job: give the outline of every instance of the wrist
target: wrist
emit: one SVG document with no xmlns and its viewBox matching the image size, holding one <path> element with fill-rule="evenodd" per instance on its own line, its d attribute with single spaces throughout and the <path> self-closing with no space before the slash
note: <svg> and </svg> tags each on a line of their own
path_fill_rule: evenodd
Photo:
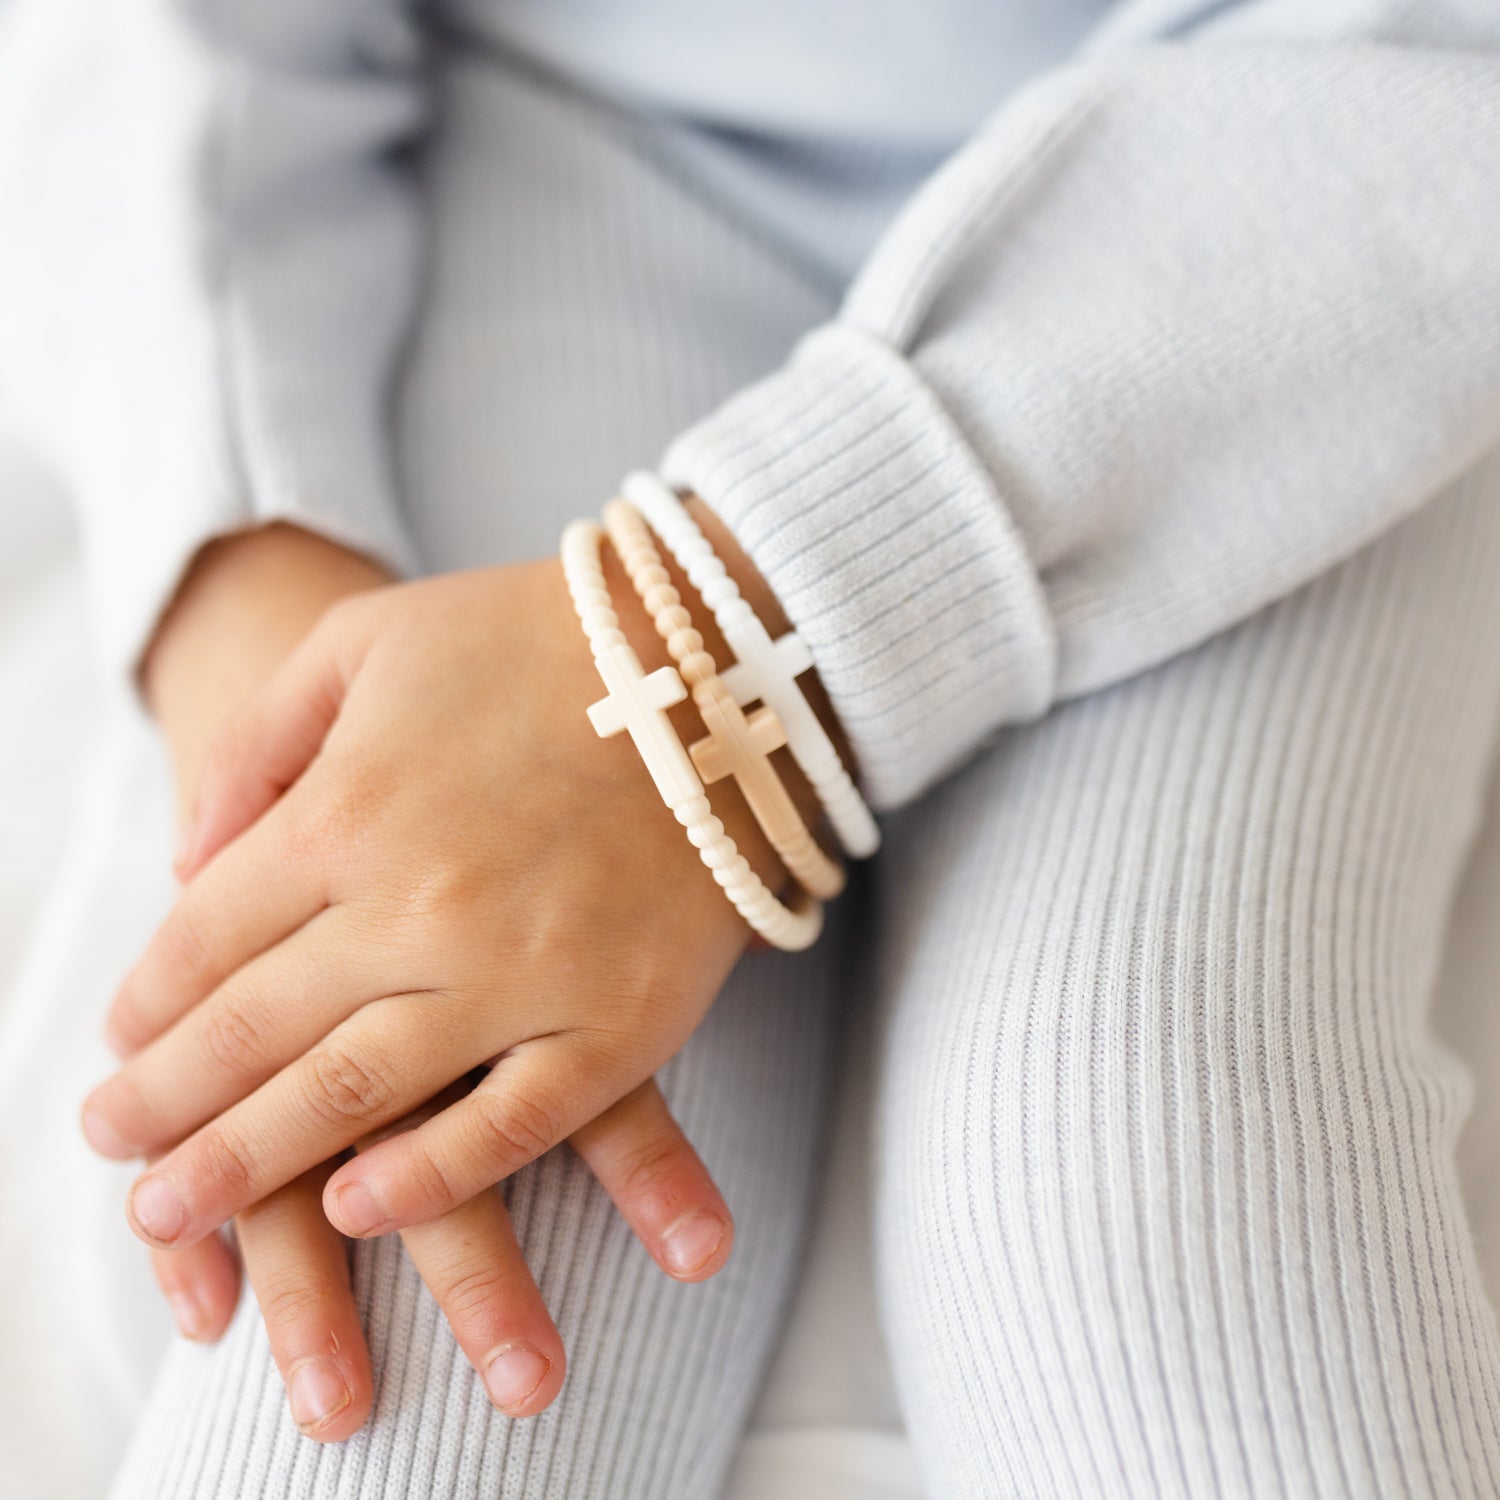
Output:
<svg viewBox="0 0 1500 1500">
<path fill-rule="evenodd" d="M 139 678 L 144 699 L 168 742 L 183 800 L 190 797 L 204 750 L 217 725 L 231 706 L 266 679 L 331 604 L 353 592 L 386 584 L 391 576 L 367 558 L 298 525 L 277 522 L 210 541 L 194 557 L 141 658 Z"/>
<path fill-rule="evenodd" d="M 788 874 L 736 781 L 725 779 L 710 792 L 714 811 L 754 870 L 773 891 L 784 887 Z M 772 636 L 781 637 L 790 627 L 774 595 L 705 505 L 689 499 L 689 512 L 707 523 L 701 527 L 744 596 Z M 613 545 L 604 547 L 601 558 L 606 584 L 616 605 L 621 627 L 634 652 L 648 670 L 671 658 L 648 612 L 642 607 Z M 692 619 L 693 629 L 702 637 L 703 648 L 722 672 L 736 660 L 721 631 L 714 614 L 668 548 L 660 548 L 657 557 Z M 809 827 L 816 828 L 824 815 L 817 791 L 799 769 L 785 746 L 771 755 L 773 764 L 798 814 Z M 705 727 L 690 697 L 667 712 L 684 746 L 703 738 Z M 821 712 L 834 734 L 838 733 L 824 697 L 805 673 L 800 681 L 816 712 Z"/>
<path fill-rule="evenodd" d="M 758 876 L 775 891 L 787 877 L 779 859 L 734 781 L 730 778 L 708 789 L 714 812 Z M 647 671 L 672 662 L 652 619 L 640 602 L 627 572 L 611 545 L 605 544 L 600 555 L 605 578 L 624 636 Z M 664 555 L 663 562 L 709 652 L 721 667 L 726 661 L 728 649 L 706 605 L 673 559 Z M 707 730 L 690 696 L 666 710 L 673 727 L 684 748 L 703 737 Z M 802 788 L 794 773 L 781 766 L 784 780 L 805 817 L 815 819 L 818 807 L 803 807 Z M 599 696 L 599 681 L 590 667 L 588 702 Z M 697 867 L 699 858 L 683 840 L 683 858 Z M 641 766 L 631 764 L 632 795 Z M 642 782 L 639 795 L 655 797 L 648 782 Z M 632 749 L 629 758 L 634 763 L 638 759 Z M 674 839 L 681 839 L 680 830 L 674 830 Z"/>
<path fill-rule="evenodd" d="M 724 522 L 701 498 L 691 494 L 684 499 L 686 507 L 772 639 L 778 639 L 793 628 L 776 595 Z M 815 668 L 799 678 L 800 685 L 851 775 L 857 778 L 858 772 L 851 747 Z M 694 590 L 691 596 L 705 614 L 714 644 L 712 650 L 721 666 L 734 659 L 708 610 Z M 795 783 L 811 796 L 811 791 L 799 775 Z M 812 796 L 812 807 L 816 812 L 817 798 Z"/>
</svg>

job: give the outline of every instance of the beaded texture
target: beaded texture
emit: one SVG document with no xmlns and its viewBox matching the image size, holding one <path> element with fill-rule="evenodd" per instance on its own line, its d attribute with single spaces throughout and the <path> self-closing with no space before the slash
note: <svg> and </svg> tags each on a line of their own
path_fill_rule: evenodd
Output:
<svg viewBox="0 0 1500 1500">
<path fill-rule="evenodd" d="M 619 626 L 601 564 L 602 528 L 592 520 L 577 520 L 564 529 L 560 551 L 568 589 L 608 695 L 588 708 L 590 721 L 601 738 L 628 731 L 664 801 L 737 911 L 772 946 L 794 952 L 811 946 L 822 929 L 823 907 L 807 890 L 799 889 L 790 905 L 781 902 L 754 871 L 712 810 L 699 775 L 666 715 L 666 709 L 688 695 L 678 669 L 666 666 L 647 674 Z"/>
<path fill-rule="evenodd" d="M 855 785 L 832 740 L 795 679 L 814 664 L 809 651 L 795 630 L 773 640 L 676 492 L 652 472 L 636 470 L 625 479 L 621 493 L 648 521 L 708 606 L 737 660 L 719 675 L 738 705 L 759 701 L 777 713 L 792 757 L 815 791 L 845 852 L 856 859 L 869 856 L 878 849 L 881 835 L 874 816 Z"/>
<path fill-rule="evenodd" d="M 843 868 L 819 847 L 769 756 L 786 743 L 785 731 L 774 709 L 765 705 L 747 716 L 720 677 L 716 663 L 669 576 L 643 515 L 625 499 L 614 499 L 603 510 L 606 531 L 691 694 L 710 734 L 688 748 L 695 767 L 705 784 L 733 776 L 763 831 L 793 877 L 814 895 L 827 901 L 840 893 L 846 883 Z"/>
</svg>

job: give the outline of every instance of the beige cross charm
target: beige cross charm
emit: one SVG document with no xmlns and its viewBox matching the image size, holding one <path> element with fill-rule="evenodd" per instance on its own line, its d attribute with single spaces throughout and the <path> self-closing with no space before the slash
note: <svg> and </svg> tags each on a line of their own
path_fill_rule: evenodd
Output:
<svg viewBox="0 0 1500 1500">
<path fill-rule="evenodd" d="M 596 732 L 602 739 L 628 731 L 666 804 L 674 811 L 688 799 L 702 795 L 702 786 L 664 710 L 686 698 L 687 690 L 676 668 L 664 666 L 646 675 L 632 647 L 618 644 L 595 655 L 595 665 L 608 690 L 608 695 L 590 705 L 586 712 Z"/>
<path fill-rule="evenodd" d="M 819 899 L 831 899 L 844 885 L 843 869 L 820 851 L 769 757 L 772 752 L 786 744 L 785 730 L 775 710 L 765 705 L 747 717 L 718 677 L 709 693 L 694 693 L 699 710 L 710 735 L 689 747 L 692 760 L 704 782 L 710 784 L 730 775 L 734 778 L 767 838 L 789 864 L 799 869 L 806 888 Z"/>
<path fill-rule="evenodd" d="M 786 744 L 786 736 L 779 717 L 772 708 L 763 706 L 747 716 L 732 700 L 721 699 L 723 720 L 730 727 L 723 738 L 710 736 L 693 744 L 689 749 L 693 762 L 705 784 L 712 784 L 731 774 L 742 780 L 750 771 L 750 763 L 760 763 L 775 750 Z"/>
</svg>

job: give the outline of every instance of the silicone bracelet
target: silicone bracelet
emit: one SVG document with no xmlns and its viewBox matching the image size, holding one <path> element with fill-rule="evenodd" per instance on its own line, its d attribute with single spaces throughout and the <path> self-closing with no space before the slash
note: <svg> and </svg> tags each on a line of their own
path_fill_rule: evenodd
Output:
<svg viewBox="0 0 1500 1500">
<path fill-rule="evenodd" d="M 706 602 L 737 660 L 720 674 L 724 683 L 740 706 L 758 700 L 777 712 L 791 756 L 814 789 L 844 849 L 852 857 L 867 857 L 879 849 L 879 828 L 824 727 L 795 679 L 814 664 L 800 636 L 793 630 L 774 641 L 676 492 L 653 473 L 638 471 L 626 476 L 622 494 L 641 511 Z"/>
<path fill-rule="evenodd" d="M 735 908 L 772 946 L 793 951 L 808 948 L 822 930 L 823 908 L 808 892 L 799 889 L 792 905 L 783 904 L 754 872 L 711 809 L 701 781 L 665 710 L 688 695 L 676 667 L 663 667 L 647 674 L 619 626 L 602 569 L 600 550 L 603 532 L 595 521 L 581 520 L 570 523 L 562 535 L 561 556 L 568 589 L 589 643 L 596 669 L 609 692 L 586 710 L 591 723 L 601 738 L 628 731 L 662 798 Z"/>
<path fill-rule="evenodd" d="M 844 869 L 818 846 L 769 756 L 787 740 L 775 710 L 765 705 L 748 716 L 732 697 L 668 574 L 642 514 L 626 500 L 614 499 L 604 507 L 604 528 L 687 686 L 709 732 L 707 737 L 689 746 L 689 755 L 706 785 L 732 775 L 765 834 L 793 877 L 815 896 L 828 901 L 839 894 L 845 886 Z"/>
</svg>

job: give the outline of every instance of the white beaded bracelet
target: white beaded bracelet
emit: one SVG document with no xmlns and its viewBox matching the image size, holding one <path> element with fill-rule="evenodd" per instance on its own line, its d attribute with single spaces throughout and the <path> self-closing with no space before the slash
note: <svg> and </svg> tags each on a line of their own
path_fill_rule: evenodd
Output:
<svg viewBox="0 0 1500 1500">
<path fill-rule="evenodd" d="M 858 858 L 874 854 L 880 843 L 879 827 L 844 765 L 833 742 L 795 679 L 814 664 L 800 636 L 793 630 L 774 641 L 678 495 L 655 474 L 640 470 L 626 477 L 621 492 L 647 519 L 711 610 L 737 661 L 721 673 L 722 680 L 740 706 L 758 700 L 776 711 L 793 758 L 814 789 L 848 855 Z"/>
<path fill-rule="evenodd" d="M 748 717 L 733 698 L 666 569 L 642 514 L 629 502 L 617 498 L 604 506 L 604 528 L 687 686 L 710 734 L 687 748 L 701 779 L 709 785 L 727 776 L 735 780 L 763 831 L 790 874 L 812 894 L 825 901 L 838 896 L 847 881 L 843 868 L 819 847 L 769 756 L 787 740 L 775 710 L 764 705 Z"/>
<path fill-rule="evenodd" d="M 666 666 L 647 674 L 619 626 L 603 572 L 600 554 L 603 532 L 595 521 L 580 520 L 569 523 L 562 536 L 561 555 L 567 585 L 607 694 L 586 710 L 600 738 L 628 732 L 665 802 L 731 902 L 750 925 L 775 947 L 795 951 L 811 946 L 822 929 L 823 907 L 800 887 L 791 906 L 781 902 L 754 871 L 712 811 L 702 783 L 665 710 L 688 695 L 677 668 Z"/>
</svg>

